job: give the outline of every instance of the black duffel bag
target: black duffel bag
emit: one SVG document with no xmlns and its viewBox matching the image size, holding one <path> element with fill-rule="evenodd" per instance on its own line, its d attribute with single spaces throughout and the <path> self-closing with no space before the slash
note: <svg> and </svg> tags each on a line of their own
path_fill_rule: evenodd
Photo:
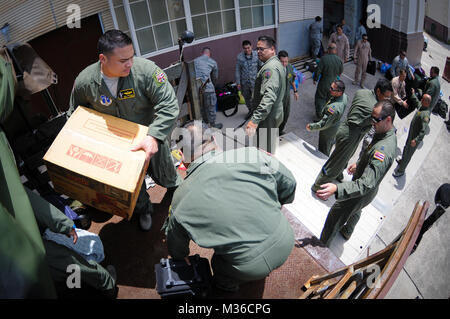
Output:
<svg viewBox="0 0 450 319">
<path fill-rule="evenodd" d="M 218 110 L 223 112 L 226 117 L 230 117 L 236 114 L 238 110 L 239 102 L 239 96 L 237 86 L 234 82 L 227 82 L 223 87 L 216 89 L 216 93 L 218 106 Z M 231 113 L 225 111 L 232 109 Z"/>
</svg>

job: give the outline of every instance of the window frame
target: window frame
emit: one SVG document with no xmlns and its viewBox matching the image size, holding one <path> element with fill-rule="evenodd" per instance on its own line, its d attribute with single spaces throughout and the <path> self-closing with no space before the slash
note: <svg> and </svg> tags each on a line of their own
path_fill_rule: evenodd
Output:
<svg viewBox="0 0 450 319">
<path fill-rule="evenodd" d="M 119 29 L 118 23 L 115 10 L 115 7 L 123 6 L 125 13 L 129 29 L 128 28 L 134 47 L 136 56 L 144 58 L 148 58 L 177 50 L 179 46 L 175 45 L 148 53 L 143 55 L 141 54 L 136 32 L 147 27 L 143 27 L 136 30 L 134 25 L 129 0 L 122 0 L 122 4 L 114 6 L 113 0 L 108 0 L 111 14 L 115 28 Z M 279 0 L 274 0 L 274 24 L 255 28 L 243 29 L 241 28 L 239 0 L 234 0 L 234 6 L 236 26 L 236 31 L 217 35 L 200 39 L 195 39 L 193 43 L 183 45 L 186 47 L 194 46 L 203 43 L 243 34 L 278 28 L 278 4 Z M 187 30 L 193 30 L 192 17 L 203 15 L 204 14 L 198 14 L 192 15 L 191 13 L 189 0 L 182 0 L 186 17 L 163 22 L 169 24 L 170 31 L 172 36 L 172 28 L 171 23 L 178 20 L 185 19 Z M 234 10 L 232 9 L 225 9 L 227 10 L 213 11 L 221 13 L 225 11 Z M 151 25 L 155 41 L 156 41 L 153 25 Z M 151 16 L 150 8 L 148 8 L 149 14 Z M 164 24 L 162 22 L 154 25 Z M 208 29 L 208 35 L 209 33 L 209 25 L 207 25 Z M 208 12 L 203 13 L 207 16 Z M 222 31 L 223 29 L 223 20 L 222 22 Z"/>
</svg>

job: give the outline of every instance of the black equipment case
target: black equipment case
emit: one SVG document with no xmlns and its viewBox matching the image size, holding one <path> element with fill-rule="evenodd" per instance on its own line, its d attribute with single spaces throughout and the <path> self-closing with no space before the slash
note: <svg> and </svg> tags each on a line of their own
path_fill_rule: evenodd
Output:
<svg viewBox="0 0 450 319">
<path fill-rule="evenodd" d="M 239 104 L 239 96 L 237 86 L 234 82 L 229 82 L 222 87 L 216 89 L 217 103 L 217 110 L 222 111 L 225 116 L 228 117 L 235 115 L 237 113 Z M 232 111 L 226 113 L 226 111 L 232 109 Z"/>
<path fill-rule="evenodd" d="M 207 258 L 202 258 L 197 254 L 193 256 L 189 256 L 190 266 L 183 260 L 177 260 L 162 258 L 159 264 L 155 264 L 156 282 L 156 289 L 161 298 L 187 298 L 185 297 L 198 298 L 205 297 L 209 294 L 212 280 L 209 262 Z"/>
</svg>

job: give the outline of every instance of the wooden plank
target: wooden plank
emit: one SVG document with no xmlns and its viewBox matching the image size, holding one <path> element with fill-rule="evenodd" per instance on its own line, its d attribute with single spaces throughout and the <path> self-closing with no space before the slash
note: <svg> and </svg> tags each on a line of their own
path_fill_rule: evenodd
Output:
<svg viewBox="0 0 450 319">
<path fill-rule="evenodd" d="M 326 297 L 325 299 L 333 299 L 339 293 L 341 289 L 353 275 L 354 271 L 353 267 L 351 265 L 344 276 L 332 290 Z"/>
<path fill-rule="evenodd" d="M 188 89 L 188 96 L 191 108 L 192 115 L 193 119 L 196 119 L 201 120 L 202 118 L 200 106 L 199 86 L 196 79 L 196 75 L 195 71 L 194 62 L 192 61 L 190 62 L 185 62 L 186 66 L 186 68 L 189 80 Z"/>
<path fill-rule="evenodd" d="M 340 299 L 348 299 L 351 294 L 353 293 L 357 286 L 357 281 L 355 280 L 353 281 L 352 281 L 348 288 L 344 291 L 340 297 Z"/>
<path fill-rule="evenodd" d="M 410 254 L 410 253 L 413 248 L 423 223 L 427 211 L 429 207 L 429 203 L 427 201 L 423 202 L 416 202 L 416 205 L 412 215 L 406 227 L 400 240 L 395 245 L 395 249 L 380 274 L 378 285 L 368 290 L 363 297 L 366 299 L 374 299 L 383 298 L 387 293 L 393 284 Z"/>
<path fill-rule="evenodd" d="M 162 70 L 166 73 L 169 82 L 171 82 L 179 78 L 181 78 L 180 77 L 182 70 L 182 64 L 180 63 L 176 63 Z"/>
<path fill-rule="evenodd" d="M 188 77 L 186 67 L 187 66 L 183 65 L 180 77 L 179 83 L 177 88 L 176 93 L 177 98 L 179 107 L 181 109 L 185 95 L 186 95 L 186 91 L 188 87 Z"/>
</svg>

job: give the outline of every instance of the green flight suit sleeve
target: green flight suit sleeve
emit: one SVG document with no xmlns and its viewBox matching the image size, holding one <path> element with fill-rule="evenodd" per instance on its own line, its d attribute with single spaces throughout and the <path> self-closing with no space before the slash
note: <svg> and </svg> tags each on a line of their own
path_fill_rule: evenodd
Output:
<svg viewBox="0 0 450 319">
<path fill-rule="evenodd" d="M 265 120 L 270 113 L 275 102 L 276 102 L 278 94 L 284 94 L 284 92 L 280 92 L 281 78 L 282 75 L 279 73 L 277 69 L 267 69 L 262 76 L 263 76 L 263 81 L 261 87 L 260 94 L 262 97 L 261 101 L 253 113 L 251 121 L 256 124 L 258 124 L 262 121 Z"/>
<path fill-rule="evenodd" d="M 426 134 L 427 129 L 429 125 L 430 118 L 428 114 L 426 113 L 422 115 L 421 116 L 421 128 L 416 138 L 414 138 L 414 139 L 418 145 L 423 139 Z"/>
<path fill-rule="evenodd" d="M 41 229 L 49 228 L 52 232 L 64 234 L 69 234 L 70 231 L 74 224 L 74 222 L 53 205 L 35 193 L 26 188 L 25 188 L 33 210 L 36 220 Z"/>
<path fill-rule="evenodd" d="M 408 104 L 414 108 L 412 109 L 419 109 L 421 107 L 421 103 L 415 94 L 411 94 L 411 95 L 408 102 L 410 103 Z"/>
<path fill-rule="evenodd" d="M 166 240 L 169 254 L 175 259 L 182 259 L 187 256 L 189 256 L 190 251 L 189 248 L 190 238 L 188 234 L 184 228 L 178 223 L 173 213 L 169 211 L 169 215 L 166 222 L 165 228 Z"/>
<path fill-rule="evenodd" d="M 153 121 L 149 126 L 148 134 L 161 141 L 165 139 L 172 129 L 178 116 L 179 112 L 178 100 L 177 100 L 174 89 L 167 79 L 167 75 L 160 68 L 156 68 L 153 72 L 148 75 L 145 91 L 147 96 L 154 107 L 155 117 Z"/>
<path fill-rule="evenodd" d="M 349 199 L 363 196 L 378 186 L 384 176 L 386 171 L 390 168 L 391 160 L 387 157 L 382 161 L 374 157 L 376 150 L 370 155 L 371 157 L 361 177 L 353 181 L 340 183 L 337 186 L 336 199 L 341 200 Z"/>
<path fill-rule="evenodd" d="M 75 110 L 79 105 L 83 106 L 88 107 L 88 102 L 86 98 L 86 94 L 85 90 L 81 85 L 77 85 L 77 80 L 76 78 L 70 97 L 69 104 L 69 108 L 67 113 L 67 117 L 70 117 Z"/>
<path fill-rule="evenodd" d="M 266 158 L 266 162 L 275 179 L 277 187 L 278 200 L 282 205 L 292 203 L 294 199 L 295 195 L 296 186 L 296 182 L 295 178 L 289 169 L 276 159 L 268 154 L 260 153 Z"/>
<path fill-rule="evenodd" d="M 309 123 L 311 131 L 319 131 L 327 129 L 332 126 L 338 121 L 340 117 L 338 112 L 337 112 L 335 107 L 333 104 L 329 104 L 327 109 L 325 113 L 319 122 L 311 123 Z"/>
<path fill-rule="evenodd" d="M 432 98 L 436 95 L 434 94 L 438 94 L 440 93 L 435 91 L 437 91 L 437 87 L 436 86 L 432 80 L 430 80 L 426 85 L 424 94 L 429 94 Z"/>
</svg>

